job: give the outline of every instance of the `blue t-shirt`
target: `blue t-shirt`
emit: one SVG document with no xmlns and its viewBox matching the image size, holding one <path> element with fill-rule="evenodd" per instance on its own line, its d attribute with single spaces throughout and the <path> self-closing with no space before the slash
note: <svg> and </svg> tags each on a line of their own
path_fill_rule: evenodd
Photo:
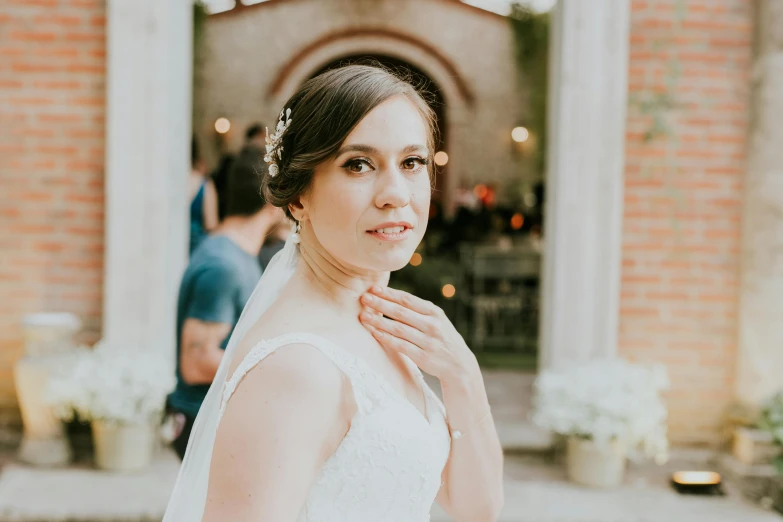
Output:
<svg viewBox="0 0 783 522">
<path fill-rule="evenodd" d="M 174 409 L 192 417 L 196 416 L 210 385 L 189 385 L 182 378 L 179 365 L 180 348 L 182 329 L 185 319 L 192 318 L 206 322 L 223 323 L 235 326 L 245 305 L 261 276 L 261 269 L 257 258 L 243 250 L 226 236 L 216 235 L 204 240 L 193 253 L 180 285 L 177 308 L 177 385 L 174 391 L 169 397 L 169 405 Z M 225 349 L 230 337 L 230 332 L 220 346 Z"/>
</svg>

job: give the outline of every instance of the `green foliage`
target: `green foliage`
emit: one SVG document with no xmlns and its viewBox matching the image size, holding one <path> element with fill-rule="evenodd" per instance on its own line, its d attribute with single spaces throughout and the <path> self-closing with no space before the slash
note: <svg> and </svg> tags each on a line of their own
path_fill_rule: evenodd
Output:
<svg viewBox="0 0 783 522">
<path fill-rule="evenodd" d="M 538 365 L 538 358 L 535 353 L 503 352 L 484 351 L 476 354 L 476 358 L 482 368 L 499 369 L 521 371 L 533 371 L 537 369 Z"/>
<path fill-rule="evenodd" d="M 677 134 L 675 128 L 670 121 L 672 112 L 678 108 L 678 102 L 675 95 L 682 76 L 683 68 L 678 55 L 675 51 L 664 65 L 663 90 L 657 89 L 633 93 L 629 97 L 629 106 L 637 108 L 642 115 L 648 116 L 651 120 L 650 127 L 645 131 L 643 139 L 646 144 L 658 139 L 677 140 Z M 675 0 L 673 21 L 679 29 L 687 14 L 687 7 L 684 0 Z M 661 39 L 653 40 L 652 45 L 654 51 L 664 54 L 667 46 L 672 44 L 669 36 L 664 35 Z"/>
<path fill-rule="evenodd" d="M 454 284 L 459 292 L 459 264 L 455 257 L 429 255 L 425 253 L 419 266 L 408 265 L 402 269 L 393 273 L 390 282 L 392 287 L 412 293 L 421 298 L 432 302 L 448 312 L 451 307 L 449 301 L 442 294 L 442 289 L 445 284 Z"/>
<path fill-rule="evenodd" d="M 200 109 L 198 99 L 199 87 L 201 83 L 201 65 L 203 61 L 205 45 L 205 26 L 208 14 L 203 0 L 194 0 L 193 7 L 193 62 L 192 75 L 193 103 L 193 117 L 194 121 L 200 121 Z"/>
<path fill-rule="evenodd" d="M 208 14 L 203 0 L 195 0 L 193 4 L 193 28 L 194 50 L 194 57 L 202 47 L 204 35 L 204 30 L 205 24 Z"/>
<path fill-rule="evenodd" d="M 652 122 L 650 126 L 644 134 L 644 142 L 648 143 L 658 138 L 669 138 L 673 136 L 674 132 L 671 125 L 668 120 L 668 113 L 676 106 L 672 97 L 668 92 L 661 93 L 650 93 L 643 96 L 631 96 L 630 103 L 639 107 L 641 114 L 650 116 Z"/>
<path fill-rule="evenodd" d="M 537 145 L 534 155 L 534 163 L 539 174 L 543 174 L 545 167 L 546 146 L 548 74 L 550 18 L 549 13 L 535 13 L 529 7 L 514 3 L 509 18 L 515 40 L 518 80 L 521 86 L 530 91 L 530 121 L 527 126 L 535 137 Z"/>
<path fill-rule="evenodd" d="M 762 410 L 758 424 L 759 428 L 769 432 L 777 445 L 783 448 L 783 393 L 779 393 L 767 402 Z M 783 454 L 780 454 L 773 462 L 779 474 L 783 474 Z"/>
<path fill-rule="evenodd" d="M 773 460 L 773 464 L 778 474 L 783 475 L 783 456 L 778 456 Z"/>
</svg>

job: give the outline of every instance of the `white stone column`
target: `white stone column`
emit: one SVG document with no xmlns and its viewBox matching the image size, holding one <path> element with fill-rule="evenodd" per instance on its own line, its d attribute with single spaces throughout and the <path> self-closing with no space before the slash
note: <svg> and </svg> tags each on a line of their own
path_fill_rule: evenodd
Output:
<svg viewBox="0 0 783 522">
<path fill-rule="evenodd" d="M 104 338 L 116 343 L 138 343 L 175 353 L 175 302 L 177 288 L 186 259 L 188 238 L 187 183 L 190 162 L 192 50 L 192 0 L 109 0 L 107 28 L 107 79 L 105 260 L 103 322 Z"/>
<path fill-rule="evenodd" d="M 741 257 L 741 277 L 739 323 L 739 347 L 737 370 L 737 397 L 740 402 L 751 407 L 759 405 L 772 394 L 783 389 L 783 145 L 783 40 L 783 4 L 777 0 L 757 0 L 756 44 L 753 68 L 753 106 L 749 145 L 749 162 L 745 181 Z"/>
<path fill-rule="evenodd" d="M 629 0 L 560 0 L 552 13 L 549 102 L 549 135 L 545 217 L 545 249 L 543 275 L 541 322 L 541 367 L 546 368 L 570 362 L 615 354 L 617 345 L 621 259 L 621 229 L 623 213 L 623 184 L 629 31 Z"/>
</svg>

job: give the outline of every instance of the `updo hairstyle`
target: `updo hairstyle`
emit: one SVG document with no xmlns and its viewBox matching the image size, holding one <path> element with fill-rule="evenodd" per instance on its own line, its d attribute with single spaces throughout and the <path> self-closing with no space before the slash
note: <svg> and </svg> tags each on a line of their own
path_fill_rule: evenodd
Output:
<svg viewBox="0 0 783 522">
<path fill-rule="evenodd" d="M 432 177 L 437 128 L 434 113 L 420 92 L 408 82 L 392 72 L 381 67 L 364 65 L 349 65 L 328 71 L 307 81 L 285 104 L 285 109 L 291 109 L 291 122 L 284 132 L 281 139 L 282 157 L 277 161 L 278 171 L 274 177 L 263 176 L 262 189 L 267 202 L 285 209 L 286 215 L 293 220 L 288 206 L 297 200 L 310 186 L 315 169 L 319 164 L 332 158 L 350 133 L 365 116 L 382 103 L 395 96 L 406 96 L 419 111 L 428 129 L 428 170 Z"/>
</svg>

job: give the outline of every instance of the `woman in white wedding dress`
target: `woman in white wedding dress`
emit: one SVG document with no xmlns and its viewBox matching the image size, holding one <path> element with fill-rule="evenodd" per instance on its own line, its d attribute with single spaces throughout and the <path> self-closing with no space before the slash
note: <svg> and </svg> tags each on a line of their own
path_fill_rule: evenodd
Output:
<svg viewBox="0 0 783 522">
<path fill-rule="evenodd" d="M 429 212 L 435 131 L 432 111 L 412 86 L 381 68 L 351 65 L 322 74 L 306 83 L 287 103 L 277 127 L 267 141 L 266 200 L 283 208 L 296 223 L 297 231 L 271 262 L 234 331 L 221 366 L 196 422 L 164 522 L 424 522 L 435 500 L 458 522 L 496 521 L 503 502 L 502 477 L 503 459 L 477 360 L 441 310 L 429 302 L 387 287 L 389 273 L 406 266 L 425 232 Z M 425 383 L 420 369 L 440 379 L 443 403 Z"/>
</svg>

